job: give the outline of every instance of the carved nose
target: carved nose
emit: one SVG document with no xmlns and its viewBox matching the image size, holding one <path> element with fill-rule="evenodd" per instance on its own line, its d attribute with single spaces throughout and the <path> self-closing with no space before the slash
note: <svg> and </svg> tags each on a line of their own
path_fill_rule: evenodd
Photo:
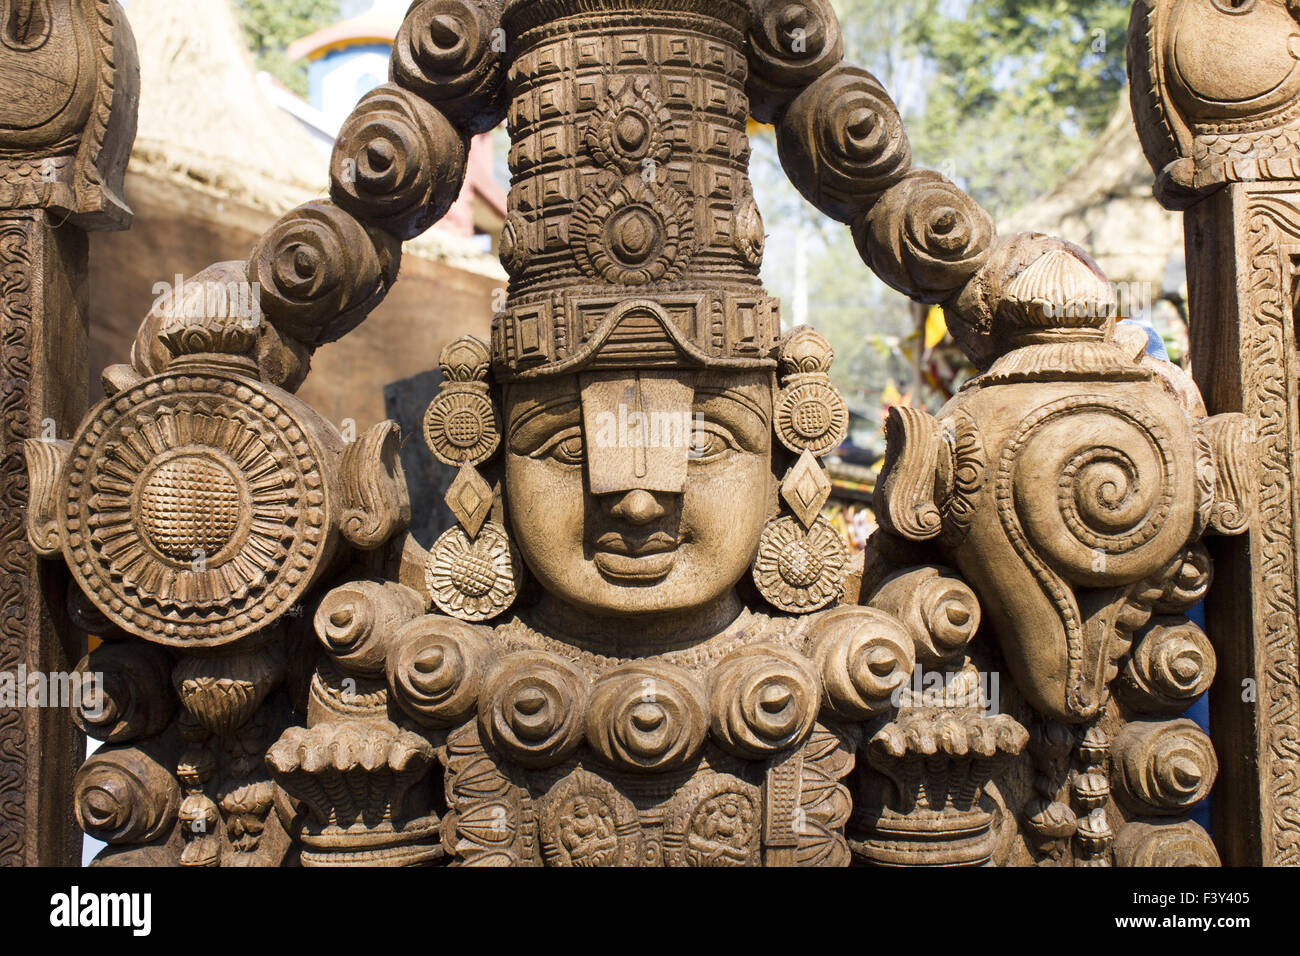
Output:
<svg viewBox="0 0 1300 956">
<path fill-rule="evenodd" d="M 647 491 L 638 489 L 625 493 L 610 510 L 613 515 L 632 524 L 644 525 L 664 516 L 665 510 L 656 496 Z"/>
</svg>

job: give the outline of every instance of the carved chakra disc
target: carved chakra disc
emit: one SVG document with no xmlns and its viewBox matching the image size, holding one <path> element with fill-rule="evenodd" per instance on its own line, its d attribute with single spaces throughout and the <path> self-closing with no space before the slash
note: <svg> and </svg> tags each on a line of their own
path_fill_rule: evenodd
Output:
<svg viewBox="0 0 1300 956">
<path fill-rule="evenodd" d="M 174 646 L 214 646 L 234 641 L 267 625 L 298 600 L 333 545 L 318 451 L 295 419 L 295 402 L 245 380 L 225 376 L 166 376 L 144 382 L 100 407 L 74 441 L 74 457 L 65 477 L 64 554 L 80 586 L 110 620 L 136 636 Z"/>
<path fill-rule="evenodd" d="M 435 541 L 426 569 L 426 580 L 436 606 L 446 614 L 464 621 L 484 621 L 499 615 L 509 608 L 516 598 L 522 572 L 521 560 L 502 526 L 493 522 L 486 522 L 475 539 L 471 539 L 459 526 L 450 529 Z"/>
<path fill-rule="evenodd" d="M 826 519 L 819 517 L 806 533 L 794 518 L 786 516 L 769 523 L 763 531 L 753 569 L 753 578 L 764 599 L 778 609 L 792 613 L 808 613 L 825 607 L 840 597 L 849 559 L 847 546 L 841 536 Z"/>
</svg>

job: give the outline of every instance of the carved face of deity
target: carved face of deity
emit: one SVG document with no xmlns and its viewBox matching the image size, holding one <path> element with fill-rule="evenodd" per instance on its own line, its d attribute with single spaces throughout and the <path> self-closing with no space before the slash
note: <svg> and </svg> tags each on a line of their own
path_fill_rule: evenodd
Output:
<svg viewBox="0 0 1300 956">
<path fill-rule="evenodd" d="M 645 370 L 573 375 L 540 383 L 512 385 L 506 395 L 506 485 L 511 527 L 522 556 L 547 592 L 566 605 L 597 616 L 687 614 L 712 607 L 731 593 L 754 559 L 772 491 L 772 380 L 769 373 L 653 371 Z"/>
</svg>

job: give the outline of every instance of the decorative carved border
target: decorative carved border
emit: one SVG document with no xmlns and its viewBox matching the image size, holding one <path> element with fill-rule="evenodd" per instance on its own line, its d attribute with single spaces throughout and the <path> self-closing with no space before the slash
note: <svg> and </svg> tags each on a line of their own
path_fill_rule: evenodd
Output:
<svg viewBox="0 0 1300 956">
<path fill-rule="evenodd" d="M 33 222 L 31 215 L 0 219 L 0 370 L 4 376 L 0 384 L 0 568 L 0 671 L 13 673 L 26 661 L 29 636 L 28 609 L 37 583 L 32 575 L 32 557 L 26 535 L 27 479 L 23 442 L 31 433 L 29 416 L 33 327 L 31 293 Z M 21 865 L 24 861 L 26 814 L 27 729 L 24 709 L 3 707 L 0 711 L 0 865 Z"/>
<path fill-rule="evenodd" d="M 1260 680 L 1259 699 L 1266 707 L 1264 732 L 1268 765 L 1263 785 L 1271 807 L 1270 835 L 1265 848 L 1265 861 L 1278 865 L 1300 865 L 1300 633 L 1296 547 L 1297 515 L 1300 510 L 1293 474 L 1296 463 L 1297 398 L 1289 378 L 1294 356 L 1289 282 L 1292 267 L 1282 245 L 1300 241 L 1300 212 L 1294 203 L 1295 189 L 1250 186 L 1244 214 L 1246 223 L 1247 307 L 1242 332 L 1244 379 L 1253 385 L 1246 397 L 1246 411 L 1255 426 L 1258 519 L 1255 530 L 1261 578 L 1257 581 L 1256 616 L 1263 630 L 1262 645 L 1256 648 Z"/>
</svg>

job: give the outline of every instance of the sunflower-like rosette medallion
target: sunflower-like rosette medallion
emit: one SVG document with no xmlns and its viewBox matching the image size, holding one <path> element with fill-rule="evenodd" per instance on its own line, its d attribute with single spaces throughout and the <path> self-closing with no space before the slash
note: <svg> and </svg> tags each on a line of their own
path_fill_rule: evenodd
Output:
<svg viewBox="0 0 1300 956">
<path fill-rule="evenodd" d="M 486 621 L 499 615 L 509 608 L 517 595 L 522 573 L 522 563 L 504 528 L 493 522 L 487 522 L 472 540 L 459 525 L 451 528 L 436 540 L 426 566 L 426 581 L 436 606 L 451 617 L 470 622 Z"/>
<path fill-rule="evenodd" d="M 806 613 L 826 607 L 840 597 L 848 568 L 849 556 L 846 542 L 825 518 L 818 517 L 807 531 L 794 519 L 788 516 L 769 523 L 763 532 L 753 570 L 754 581 L 765 600 L 778 609 L 792 613 Z"/>
<path fill-rule="evenodd" d="M 484 393 L 467 389 L 453 390 L 449 388 L 442 391 L 429 406 L 424 421 L 424 430 L 427 443 L 434 455 L 445 464 L 457 467 L 463 465 L 478 465 L 491 458 L 498 448 L 500 437 L 500 424 L 491 399 Z"/>
</svg>

